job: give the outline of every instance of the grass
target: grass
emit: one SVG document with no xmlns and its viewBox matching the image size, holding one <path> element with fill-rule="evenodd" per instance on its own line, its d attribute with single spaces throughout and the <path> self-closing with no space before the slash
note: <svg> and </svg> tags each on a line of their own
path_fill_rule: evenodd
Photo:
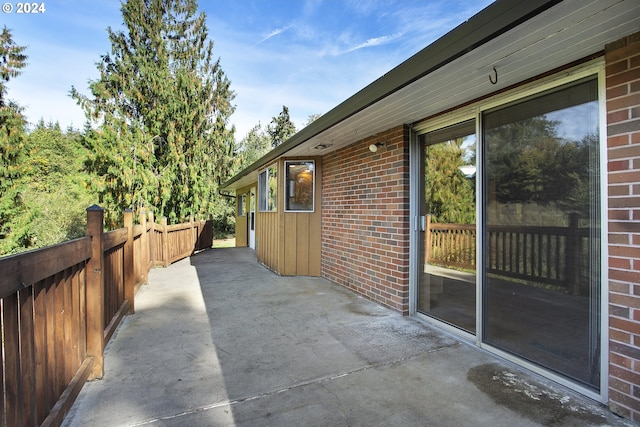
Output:
<svg viewBox="0 0 640 427">
<path fill-rule="evenodd" d="M 218 248 L 226 248 L 235 247 L 235 237 L 233 236 L 225 236 L 227 237 L 218 238 L 213 240 L 212 248 Z"/>
</svg>

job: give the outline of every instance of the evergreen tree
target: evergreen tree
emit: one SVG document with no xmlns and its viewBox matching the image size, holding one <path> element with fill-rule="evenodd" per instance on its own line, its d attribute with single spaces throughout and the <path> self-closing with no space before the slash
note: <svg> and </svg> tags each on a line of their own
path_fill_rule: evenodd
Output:
<svg viewBox="0 0 640 427">
<path fill-rule="evenodd" d="M 434 222 L 446 223 L 471 224 L 475 223 L 475 188 L 473 179 L 466 178 L 460 168 L 465 165 L 464 157 L 465 151 L 462 146 L 463 140 L 457 139 L 427 147 L 425 166 L 425 195 L 429 212 L 433 217 Z"/>
<path fill-rule="evenodd" d="M 11 79 L 18 76 L 26 65 L 27 56 L 23 53 L 26 49 L 26 46 L 18 46 L 13 40 L 11 31 L 5 26 L 0 34 L 0 106 L 5 106 L 6 83 Z"/>
<path fill-rule="evenodd" d="M 321 117 L 322 115 L 318 113 L 314 113 L 308 115 L 307 121 L 304 126 L 306 127 Z"/>
<path fill-rule="evenodd" d="M 72 129 L 63 132 L 58 123 L 45 123 L 41 120 L 32 131 L 28 133 L 27 142 L 28 157 L 25 161 L 24 190 L 24 200 L 30 220 L 30 240 L 24 249 L 48 246 L 83 236 L 86 231 L 86 208 L 96 202 L 95 194 L 88 189 L 89 175 L 83 170 L 88 154 L 82 143 L 82 134 Z"/>
<path fill-rule="evenodd" d="M 262 128 L 260 123 L 252 128 L 239 144 L 237 150 L 239 162 L 237 167 L 238 171 L 243 169 L 256 161 L 265 154 L 271 150 L 271 138 Z"/>
<path fill-rule="evenodd" d="M 25 148 L 26 135 L 25 130 L 26 122 L 22 114 L 22 108 L 14 102 L 6 100 L 6 83 L 11 79 L 19 75 L 21 71 L 26 65 L 26 57 L 23 53 L 26 47 L 16 45 L 12 38 L 11 31 L 4 27 L 0 36 L 0 255 L 12 252 L 29 238 L 29 232 L 30 220 L 19 222 L 13 219 L 22 215 L 25 211 L 23 200 L 21 178 L 23 174 L 23 162 L 26 157 Z"/>
<path fill-rule="evenodd" d="M 289 111 L 287 107 L 283 105 L 283 108 L 277 117 L 273 117 L 268 129 L 268 133 L 271 138 L 272 147 L 274 148 L 278 146 L 295 134 L 296 130 L 295 126 L 291 120 L 289 115 Z"/>
<path fill-rule="evenodd" d="M 94 153 L 89 162 L 90 170 L 100 175 L 99 191 L 110 221 L 117 221 L 123 208 L 154 208 L 173 223 L 192 214 L 205 216 L 215 210 L 218 180 L 228 175 L 232 161 L 234 128 L 229 126 L 228 120 L 234 109 L 232 102 L 235 96 L 218 60 L 213 59 L 213 42 L 209 40 L 204 13 L 197 13 L 197 2 L 193 0 L 128 0 L 121 5 L 125 31 L 107 30 L 112 47 L 110 53 L 102 56 L 98 66 L 101 78 L 90 83 L 91 97 L 83 96 L 73 87 L 71 94 L 85 110 L 88 119 L 99 126 L 87 134 L 86 143 Z"/>
</svg>

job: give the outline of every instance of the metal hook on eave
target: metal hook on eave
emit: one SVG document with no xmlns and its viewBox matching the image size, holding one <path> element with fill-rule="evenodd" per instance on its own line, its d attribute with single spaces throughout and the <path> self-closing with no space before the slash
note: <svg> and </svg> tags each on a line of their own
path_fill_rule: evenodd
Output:
<svg viewBox="0 0 640 427">
<path fill-rule="evenodd" d="M 489 77 L 490 83 L 494 85 L 497 84 L 498 80 L 498 76 L 497 71 L 495 67 L 494 65 L 493 70 L 495 78 L 492 78 L 491 74 Z"/>
</svg>

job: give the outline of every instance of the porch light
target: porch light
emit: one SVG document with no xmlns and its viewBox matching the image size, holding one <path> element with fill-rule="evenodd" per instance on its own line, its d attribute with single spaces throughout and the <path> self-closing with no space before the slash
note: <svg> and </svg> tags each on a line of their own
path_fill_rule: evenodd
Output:
<svg viewBox="0 0 640 427">
<path fill-rule="evenodd" d="M 377 142 L 377 143 L 369 145 L 369 150 L 374 153 L 381 147 L 385 146 L 385 142 Z"/>
</svg>

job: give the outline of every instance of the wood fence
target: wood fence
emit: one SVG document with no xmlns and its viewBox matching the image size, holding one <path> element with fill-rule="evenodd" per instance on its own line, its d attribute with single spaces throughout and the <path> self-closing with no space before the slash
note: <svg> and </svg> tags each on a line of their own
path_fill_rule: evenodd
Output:
<svg viewBox="0 0 640 427">
<path fill-rule="evenodd" d="M 132 211 L 124 212 L 124 228 L 104 233 L 104 211 L 95 205 L 87 209 L 87 232 L 85 237 L 53 246 L 0 259 L 0 282 L 2 345 L 0 353 L 0 413 L 2 426 L 59 426 L 86 381 L 103 377 L 104 348 L 124 315 L 134 313 L 134 292 L 147 281 L 149 269 L 154 266 L 166 266 L 199 250 L 211 247 L 213 238 L 212 221 L 194 221 L 168 226 L 164 217 L 161 224 L 155 224 L 152 216 L 140 215 L 139 224 L 133 225 Z"/>
<path fill-rule="evenodd" d="M 484 253 L 487 272 L 499 276 L 534 282 L 563 288 L 569 293 L 577 295 L 583 291 L 580 286 L 581 282 L 587 283 L 582 276 L 587 270 L 589 247 L 589 228 L 579 228 L 577 217 L 570 214 L 568 227 L 516 226 L 489 226 L 485 244 L 486 249 Z M 427 216 L 425 239 L 425 262 L 437 265 L 472 270 L 476 270 L 476 225 L 446 224 L 432 223 Z"/>
</svg>

